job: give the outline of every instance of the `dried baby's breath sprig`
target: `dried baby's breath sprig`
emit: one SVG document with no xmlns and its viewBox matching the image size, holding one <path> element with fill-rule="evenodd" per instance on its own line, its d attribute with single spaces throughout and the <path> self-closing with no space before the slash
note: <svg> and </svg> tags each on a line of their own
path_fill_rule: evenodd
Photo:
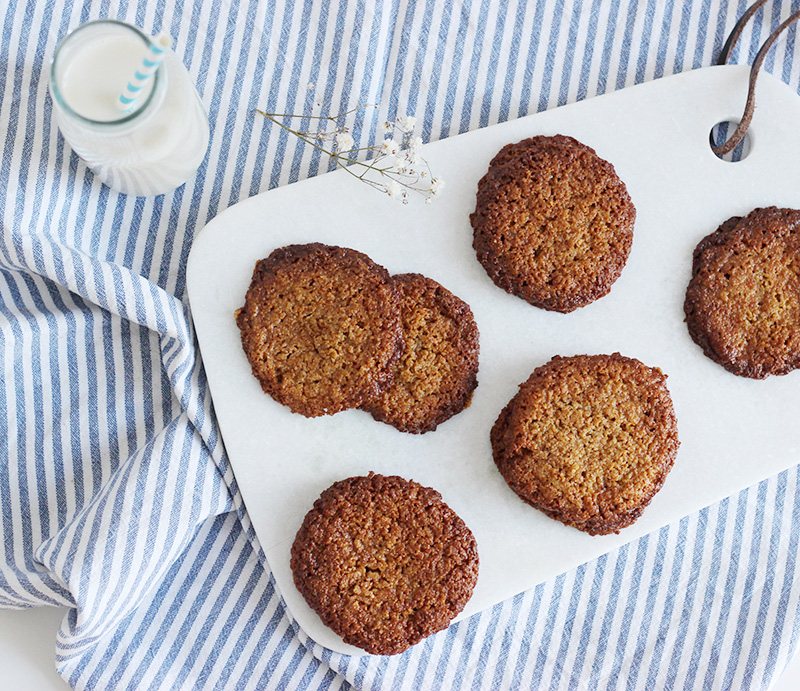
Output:
<svg viewBox="0 0 800 691">
<path fill-rule="evenodd" d="M 354 108 L 334 116 L 322 115 L 303 115 L 268 113 L 258 110 L 259 114 L 332 159 L 337 166 L 347 171 L 350 175 L 395 199 L 408 203 L 410 193 L 419 193 L 427 204 L 440 194 L 445 182 L 440 178 L 433 176 L 426 160 L 421 156 L 422 138 L 414 134 L 416 119 L 408 115 L 382 123 L 381 130 L 385 135 L 380 144 L 364 147 L 356 147 L 350 128 L 343 124 L 346 117 L 369 106 L 369 104 L 360 104 Z M 295 129 L 290 124 L 293 119 L 304 119 L 316 121 L 317 127 L 314 131 Z M 366 156 L 366 160 L 358 159 L 361 155 Z"/>
</svg>

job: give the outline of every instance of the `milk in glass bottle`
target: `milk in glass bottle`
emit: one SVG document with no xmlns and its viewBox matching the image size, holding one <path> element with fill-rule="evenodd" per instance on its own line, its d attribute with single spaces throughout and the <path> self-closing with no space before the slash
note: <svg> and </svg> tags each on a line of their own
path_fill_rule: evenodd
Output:
<svg viewBox="0 0 800 691">
<path fill-rule="evenodd" d="M 125 107 L 117 102 L 146 59 L 153 39 L 131 25 L 113 20 L 98 20 L 81 25 L 63 39 L 57 48 L 51 64 L 50 89 L 56 120 L 65 139 L 105 185 L 122 193 L 140 196 L 160 195 L 179 187 L 194 174 L 204 159 L 209 144 L 209 128 L 207 116 L 188 73 L 179 58 L 168 47 L 163 53 L 162 62 L 139 84 L 132 104 Z"/>
</svg>

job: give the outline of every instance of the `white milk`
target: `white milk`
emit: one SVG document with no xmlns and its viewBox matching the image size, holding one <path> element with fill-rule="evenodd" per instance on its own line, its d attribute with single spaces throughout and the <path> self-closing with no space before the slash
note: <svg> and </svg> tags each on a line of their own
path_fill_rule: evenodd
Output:
<svg viewBox="0 0 800 691">
<path fill-rule="evenodd" d="M 204 158 L 209 143 L 209 129 L 207 117 L 185 67 L 172 51 L 167 52 L 161 65 L 140 94 L 133 108 L 127 111 L 117 110 L 116 102 L 146 55 L 149 38 L 134 27 L 117 21 L 101 20 L 82 25 L 66 37 L 58 47 L 51 66 L 50 89 L 59 128 L 69 144 L 107 186 L 124 193 L 145 196 L 162 194 L 179 186 L 194 174 Z"/>
<path fill-rule="evenodd" d="M 127 31 L 116 35 L 105 35 L 86 43 L 63 68 L 59 80 L 60 89 L 66 103 L 78 114 L 88 119 L 105 122 L 117 120 L 124 116 L 116 105 L 120 93 L 142 63 L 146 53 L 146 47 L 138 36 Z M 137 101 L 128 113 L 137 110 L 146 102 L 153 89 L 152 78 L 142 90 Z"/>
</svg>

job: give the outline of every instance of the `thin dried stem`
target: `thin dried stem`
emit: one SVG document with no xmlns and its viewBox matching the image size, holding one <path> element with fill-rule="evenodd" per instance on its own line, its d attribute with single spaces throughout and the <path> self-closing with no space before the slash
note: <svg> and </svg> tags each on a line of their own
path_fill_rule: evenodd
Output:
<svg viewBox="0 0 800 691">
<path fill-rule="evenodd" d="M 379 146 L 356 147 L 348 129 L 341 124 L 341 119 L 368 106 L 363 104 L 334 116 L 324 115 L 300 115 L 268 113 L 261 110 L 255 111 L 316 150 L 330 157 L 337 167 L 347 171 L 349 175 L 407 204 L 408 192 L 415 192 L 422 195 L 428 204 L 444 185 L 442 181 L 434 178 L 427 162 L 417 153 L 422 139 L 413 137 L 414 119 L 409 117 L 402 118 L 385 128 L 390 136 Z M 338 125 L 334 131 L 321 130 L 314 132 L 295 129 L 281 120 L 306 118 L 324 122 L 330 121 Z M 376 155 L 364 161 L 357 158 L 361 153 Z M 331 140 L 333 144 L 330 150 L 321 144 Z M 378 180 L 368 177 L 370 173 L 379 176 Z M 394 139 L 395 133 L 399 133 L 400 141 Z"/>
</svg>

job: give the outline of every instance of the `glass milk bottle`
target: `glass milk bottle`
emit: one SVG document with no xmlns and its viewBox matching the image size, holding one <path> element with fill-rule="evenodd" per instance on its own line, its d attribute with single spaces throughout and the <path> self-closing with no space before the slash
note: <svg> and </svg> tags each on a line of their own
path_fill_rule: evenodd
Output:
<svg viewBox="0 0 800 691">
<path fill-rule="evenodd" d="M 133 106 L 121 111 L 116 102 L 137 71 L 141 69 L 152 39 L 133 26 L 115 20 L 98 20 L 81 25 L 62 40 L 57 48 L 51 64 L 50 89 L 56 121 L 66 141 L 106 185 L 122 193 L 141 196 L 159 195 L 179 187 L 194 174 L 205 156 L 209 141 L 209 128 L 207 116 L 188 73 L 179 58 L 167 48 L 163 60 L 141 87 Z"/>
</svg>

